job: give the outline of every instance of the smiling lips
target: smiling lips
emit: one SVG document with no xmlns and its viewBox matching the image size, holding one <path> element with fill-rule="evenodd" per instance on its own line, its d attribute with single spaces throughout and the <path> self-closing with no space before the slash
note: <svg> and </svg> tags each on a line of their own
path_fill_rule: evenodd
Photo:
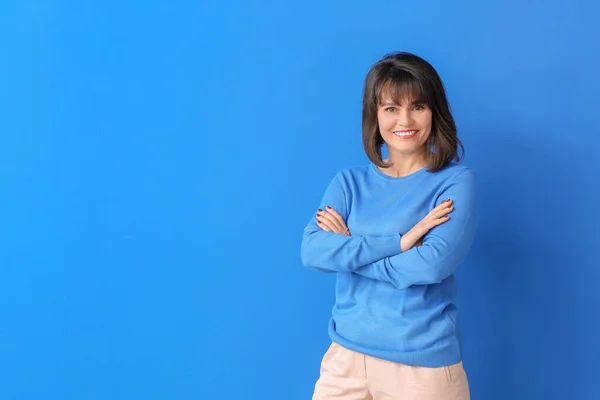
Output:
<svg viewBox="0 0 600 400">
<path fill-rule="evenodd" d="M 409 139 L 415 136 L 418 131 L 419 130 L 404 130 L 402 131 L 394 131 L 393 134 L 398 137 L 404 139 Z"/>
</svg>

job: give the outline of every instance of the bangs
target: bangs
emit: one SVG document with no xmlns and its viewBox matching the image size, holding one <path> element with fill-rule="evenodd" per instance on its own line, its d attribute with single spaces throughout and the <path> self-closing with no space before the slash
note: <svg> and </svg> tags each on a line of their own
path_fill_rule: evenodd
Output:
<svg viewBox="0 0 600 400">
<path fill-rule="evenodd" d="M 430 106 L 432 97 L 423 82 L 419 80 L 407 71 L 401 70 L 391 71 L 388 72 L 375 87 L 374 100 L 378 107 L 386 100 L 391 100 L 400 105 L 407 103 L 418 103 Z"/>
</svg>

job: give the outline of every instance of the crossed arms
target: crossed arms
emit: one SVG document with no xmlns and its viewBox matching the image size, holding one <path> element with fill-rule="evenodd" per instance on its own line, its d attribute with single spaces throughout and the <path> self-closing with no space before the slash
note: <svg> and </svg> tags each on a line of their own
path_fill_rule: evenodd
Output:
<svg viewBox="0 0 600 400">
<path fill-rule="evenodd" d="M 463 170 L 449 180 L 447 184 L 437 197 L 436 207 L 440 206 L 445 199 L 452 199 L 455 206 L 447 222 L 442 223 L 429 230 L 420 240 L 422 244 L 402 251 L 401 244 L 402 234 L 396 233 L 377 235 L 348 235 L 325 230 L 317 224 L 317 220 L 313 218 L 304 229 L 301 248 L 301 256 L 304 266 L 325 272 L 352 272 L 369 278 L 387 282 L 400 289 L 415 285 L 422 285 L 439 283 L 454 273 L 469 252 L 477 227 L 476 178 L 472 170 Z M 329 205 L 346 222 L 348 210 L 343 182 L 338 174 L 327 187 L 319 208 L 324 209 Z"/>
</svg>

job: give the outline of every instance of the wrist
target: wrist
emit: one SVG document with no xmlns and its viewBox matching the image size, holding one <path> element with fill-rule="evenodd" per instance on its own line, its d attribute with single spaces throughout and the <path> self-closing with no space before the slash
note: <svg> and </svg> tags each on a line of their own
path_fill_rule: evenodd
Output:
<svg viewBox="0 0 600 400">
<path fill-rule="evenodd" d="M 414 233 L 410 231 L 400 237 L 400 248 L 401 252 L 405 252 L 406 251 L 413 247 L 413 246 L 416 242 L 418 238 L 416 237 Z"/>
<path fill-rule="evenodd" d="M 419 223 L 412 228 L 406 233 L 411 235 L 411 236 L 415 241 L 419 239 L 425 235 L 428 231 L 429 230 L 420 223 Z"/>
<path fill-rule="evenodd" d="M 424 234 L 422 234 L 420 229 L 415 226 L 405 234 L 401 235 L 400 246 L 402 253 L 410 249 L 415 246 L 419 240 Z"/>
</svg>

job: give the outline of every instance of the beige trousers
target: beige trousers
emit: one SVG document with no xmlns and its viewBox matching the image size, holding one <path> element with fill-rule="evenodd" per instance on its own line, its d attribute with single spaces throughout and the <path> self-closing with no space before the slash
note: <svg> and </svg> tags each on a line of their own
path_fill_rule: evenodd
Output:
<svg viewBox="0 0 600 400">
<path fill-rule="evenodd" d="M 368 356 L 347 349 L 337 344 L 333 343 L 326 352 L 321 363 L 320 376 L 316 383 L 312 400 L 449 400 L 470 400 L 470 395 L 468 381 L 462 362 L 449 366 L 437 368 L 416 367 L 404 365 Z"/>
</svg>

